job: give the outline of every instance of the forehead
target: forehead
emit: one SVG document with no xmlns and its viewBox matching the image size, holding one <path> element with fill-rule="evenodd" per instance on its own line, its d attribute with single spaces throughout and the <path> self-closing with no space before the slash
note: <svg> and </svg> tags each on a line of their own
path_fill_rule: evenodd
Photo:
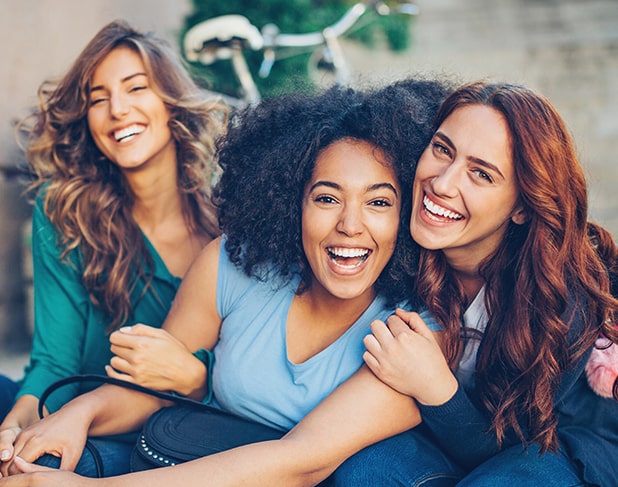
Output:
<svg viewBox="0 0 618 487">
<path fill-rule="evenodd" d="M 94 70 L 91 81 L 93 86 L 107 82 L 122 80 L 137 73 L 146 73 L 146 67 L 141 55 L 134 50 L 126 46 L 119 46 L 106 55 Z"/>
<path fill-rule="evenodd" d="M 321 150 L 316 159 L 313 173 L 319 172 L 337 170 L 344 168 L 353 169 L 355 166 L 357 171 L 364 166 L 373 166 L 374 170 L 382 170 L 394 174 L 391 162 L 382 149 L 367 141 L 348 138 L 344 138 L 336 141 Z"/>
<path fill-rule="evenodd" d="M 316 160 L 311 179 L 307 184 L 305 189 L 309 190 L 316 185 L 325 184 L 346 191 L 360 191 L 365 192 L 372 188 L 382 187 L 386 185 L 399 191 L 400 185 L 396 174 L 391 164 L 383 151 L 369 142 L 352 139 L 341 139 L 331 144 L 321 151 Z"/>
<path fill-rule="evenodd" d="M 438 130 L 450 139 L 459 155 L 481 159 L 496 165 L 505 173 L 513 173 L 513 163 L 510 131 L 506 120 L 503 114 L 494 108 L 479 104 L 465 106 L 456 109 L 443 121 Z"/>
</svg>

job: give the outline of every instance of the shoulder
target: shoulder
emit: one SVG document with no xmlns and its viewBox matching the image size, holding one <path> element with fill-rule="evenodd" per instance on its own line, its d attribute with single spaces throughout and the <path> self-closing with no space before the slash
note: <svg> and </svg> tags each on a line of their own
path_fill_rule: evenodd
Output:
<svg viewBox="0 0 618 487">
<path fill-rule="evenodd" d="M 218 268 L 222 245 L 222 237 L 216 237 L 204 247 L 192 265 L 192 268 L 202 269 L 206 268 L 211 271 Z"/>
</svg>

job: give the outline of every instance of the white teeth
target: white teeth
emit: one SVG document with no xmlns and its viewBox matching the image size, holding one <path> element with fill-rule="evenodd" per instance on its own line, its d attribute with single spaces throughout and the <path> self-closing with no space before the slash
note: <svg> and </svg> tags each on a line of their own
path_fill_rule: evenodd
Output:
<svg viewBox="0 0 618 487">
<path fill-rule="evenodd" d="M 142 133 L 145 129 L 145 126 L 135 124 L 120 130 L 114 132 L 113 135 L 117 142 L 132 136 Z"/>
<path fill-rule="evenodd" d="M 328 252 L 338 257 L 347 258 L 356 258 L 365 256 L 369 253 L 369 249 L 351 248 L 328 248 Z"/>
<path fill-rule="evenodd" d="M 423 203 L 425 207 L 430 213 L 454 220 L 458 220 L 463 219 L 463 215 L 460 214 L 447 209 L 440 206 L 431 201 L 426 195 L 423 200 Z"/>
</svg>

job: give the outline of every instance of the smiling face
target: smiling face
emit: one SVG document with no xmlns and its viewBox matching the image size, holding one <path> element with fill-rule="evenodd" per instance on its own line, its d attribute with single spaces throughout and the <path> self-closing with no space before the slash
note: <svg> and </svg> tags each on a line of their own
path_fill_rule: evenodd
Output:
<svg viewBox="0 0 618 487">
<path fill-rule="evenodd" d="M 148 77 L 142 58 L 134 51 L 127 47 L 118 47 L 108 54 L 94 71 L 90 84 L 88 123 L 93 139 L 103 154 L 125 171 L 132 171 L 161 161 L 167 169 L 171 166 L 175 167 L 175 147 L 168 124 L 169 120 L 169 112 L 162 99 L 152 88 L 152 80 Z"/>
<path fill-rule="evenodd" d="M 343 139 L 335 142 L 322 151 L 317 158 L 312 177 L 305 190 L 302 212 L 302 240 L 305 253 L 313 274 L 310 292 L 323 291 L 339 299 L 362 299 L 366 304 L 375 297 L 374 286 L 375 282 L 393 254 L 399 225 L 401 191 L 394 171 L 380 150 L 367 142 L 348 139 Z"/>
<path fill-rule="evenodd" d="M 432 250 L 442 250 L 450 264 L 456 268 L 476 271 L 480 262 L 496 250 L 504 235 L 509 221 L 521 224 L 526 218 L 518 203 L 518 190 L 516 185 L 508 126 L 502 114 L 493 108 L 482 105 L 469 105 L 457 109 L 447 117 L 438 129 L 420 159 L 417 167 L 413 189 L 413 207 L 411 221 L 411 232 L 413 239 L 423 247 Z"/>
</svg>

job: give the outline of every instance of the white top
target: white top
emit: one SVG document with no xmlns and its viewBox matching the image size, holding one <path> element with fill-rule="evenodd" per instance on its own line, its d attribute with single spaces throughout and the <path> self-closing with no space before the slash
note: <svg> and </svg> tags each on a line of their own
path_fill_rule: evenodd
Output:
<svg viewBox="0 0 618 487">
<path fill-rule="evenodd" d="M 461 385 L 465 388 L 471 385 L 473 378 L 481 336 L 469 338 L 465 346 L 455 374 Z M 487 312 L 484 301 L 484 287 L 483 287 L 464 313 L 463 324 L 466 328 L 477 330 L 481 335 L 484 333 L 488 320 Z"/>
</svg>

